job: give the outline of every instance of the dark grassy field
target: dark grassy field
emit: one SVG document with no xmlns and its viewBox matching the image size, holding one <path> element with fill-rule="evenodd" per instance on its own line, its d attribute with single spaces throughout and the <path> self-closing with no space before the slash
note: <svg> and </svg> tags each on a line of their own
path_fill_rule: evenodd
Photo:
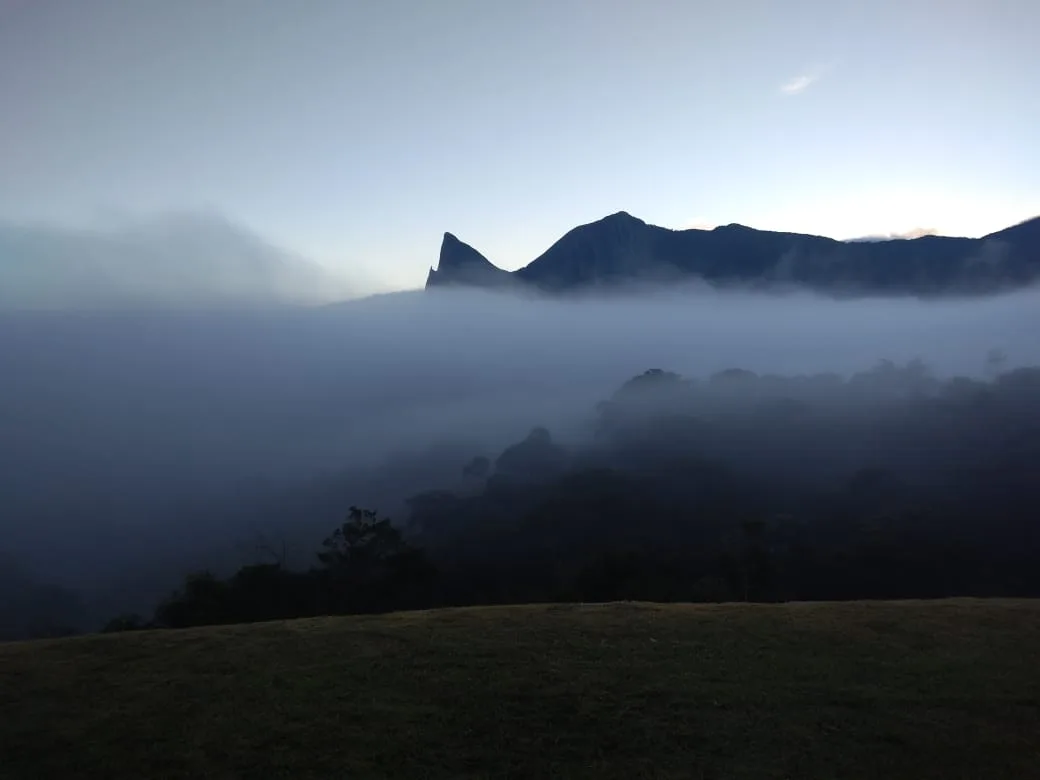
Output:
<svg viewBox="0 0 1040 780">
<path fill-rule="evenodd" d="M 151 632 L 0 645 L 0 778 L 316 777 L 861 778 L 1040 778 L 1040 601 L 957 601 L 935 602 L 704 606 L 605 605 L 466 609 L 370 618 L 336 618 L 171 632 Z"/>
</svg>

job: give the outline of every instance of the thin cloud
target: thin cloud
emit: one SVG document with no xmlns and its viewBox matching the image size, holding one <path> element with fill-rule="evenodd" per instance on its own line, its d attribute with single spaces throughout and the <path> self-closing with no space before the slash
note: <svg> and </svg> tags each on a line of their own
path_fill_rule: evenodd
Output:
<svg viewBox="0 0 1040 780">
<path fill-rule="evenodd" d="M 940 234 L 938 229 L 930 227 L 916 227 L 903 232 L 894 232 L 879 234 L 874 234 L 848 239 L 849 242 L 870 242 L 896 240 L 904 239 L 910 240 L 927 236 L 936 236 Z"/>
<path fill-rule="evenodd" d="M 801 93 L 814 83 L 819 78 L 815 75 L 806 75 L 800 75 L 786 82 L 780 86 L 780 92 L 785 95 L 791 96 L 796 95 Z"/>
<path fill-rule="evenodd" d="M 685 229 L 712 230 L 718 226 L 718 223 L 706 219 L 702 217 L 694 217 L 683 222 L 680 229 Z"/>
<path fill-rule="evenodd" d="M 933 227 L 916 227 L 904 232 L 892 234 L 894 238 L 913 239 L 928 236 L 934 236 L 939 234 L 939 231 Z"/>
</svg>

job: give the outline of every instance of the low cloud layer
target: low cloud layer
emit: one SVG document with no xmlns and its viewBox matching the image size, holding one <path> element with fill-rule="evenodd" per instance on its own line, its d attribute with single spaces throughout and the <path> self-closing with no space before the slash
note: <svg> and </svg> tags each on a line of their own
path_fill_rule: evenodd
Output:
<svg viewBox="0 0 1040 780">
<path fill-rule="evenodd" d="M 258 236 L 213 214 L 175 214 L 140 222 L 89 229 L 0 221 L 0 310 L 105 309 L 143 307 L 181 307 L 247 306 L 328 302 L 351 297 L 351 285 L 324 268 L 270 244 Z"/>
<path fill-rule="evenodd" d="M 850 239 L 848 241 L 859 242 L 880 242 L 894 240 L 910 240 L 927 236 L 933 236 L 940 235 L 939 229 L 926 227 L 917 227 L 901 232 L 893 232 L 882 234 L 876 234 Z"/>
<path fill-rule="evenodd" d="M 331 477 L 338 506 L 372 503 L 389 510 L 413 491 L 439 485 L 430 473 L 410 471 L 403 454 L 454 441 L 466 452 L 492 452 L 544 424 L 563 442 L 588 436 L 590 411 L 626 379 L 653 367 L 700 378 L 733 367 L 784 375 L 862 371 L 885 359 L 902 362 L 921 357 L 941 376 L 981 376 L 993 369 L 997 349 L 1002 367 L 1040 364 L 1040 294 L 1034 290 L 985 299 L 923 303 L 909 299 L 836 301 L 803 294 L 722 293 L 695 287 L 603 299 L 549 300 L 473 291 L 392 294 L 333 306 L 266 312 L 9 313 L 0 316 L 0 428 L 1 552 L 13 556 L 44 581 L 107 593 L 98 609 L 122 607 L 119 593 L 138 592 L 148 603 L 188 568 L 211 561 L 213 550 L 240 547 L 258 528 L 251 507 L 271 506 L 266 497 Z M 283 523 L 314 535 L 335 519 L 297 511 Z M 404 463 L 374 481 L 367 476 L 390 457 Z M 456 473 L 460 464 L 444 457 L 444 473 Z"/>
</svg>

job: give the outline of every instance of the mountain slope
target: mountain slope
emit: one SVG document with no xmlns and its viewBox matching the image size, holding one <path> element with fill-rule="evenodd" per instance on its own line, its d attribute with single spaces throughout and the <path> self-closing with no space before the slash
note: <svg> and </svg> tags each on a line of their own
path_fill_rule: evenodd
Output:
<svg viewBox="0 0 1040 780">
<path fill-rule="evenodd" d="M 452 250 L 447 266 L 443 246 L 439 271 L 431 271 L 426 287 L 435 287 L 447 282 L 477 286 L 502 285 L 508 279 L 546 291 L 568 291 L 646 281 L 671 281 L 696 277 L 715 284 L 792 285 L 836 293 L 936 294 L 984 292 L 1019 287 L 1040 277 L 1040 218 L 979 239 L 931 236 L 866 242 L 844 242 L 820 236 L 757 230 L 733 223 L 710 230 L 673 230 L 651 225 L 622 211 L 594 222 L 572 229 L 527 266 L 513 273 L 503 272 L 470 247 L 459 242 L 472 256 Z"/>
<path fill-rule="evenodd" d="M 446 232 L 443 237 L 437 270 L 430 269 L 426 287 L 459 285 L 466 286 L 494 286 L 510 283 L 512 279 L 509 273 L 498 268 L 474 248 L 462 242 L 452 234 Z"/>
</svg>

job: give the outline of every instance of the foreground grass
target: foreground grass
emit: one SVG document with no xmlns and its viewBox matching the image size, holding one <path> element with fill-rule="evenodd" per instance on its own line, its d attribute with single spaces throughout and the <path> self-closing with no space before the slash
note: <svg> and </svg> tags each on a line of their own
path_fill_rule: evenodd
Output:
<svg viewBox="0 0 1040 780">
<path fill-rule="evenodd" d="M 958 600 L 938 602 L 701 606 L 626 604 L 465 609 L 364 618 L 335 618 L 168 632 L 151 632 L 0 645 L 0 778 L 314 777 L 865 778 L 1040 778 L 1040 602 Z"/>
</svg>

